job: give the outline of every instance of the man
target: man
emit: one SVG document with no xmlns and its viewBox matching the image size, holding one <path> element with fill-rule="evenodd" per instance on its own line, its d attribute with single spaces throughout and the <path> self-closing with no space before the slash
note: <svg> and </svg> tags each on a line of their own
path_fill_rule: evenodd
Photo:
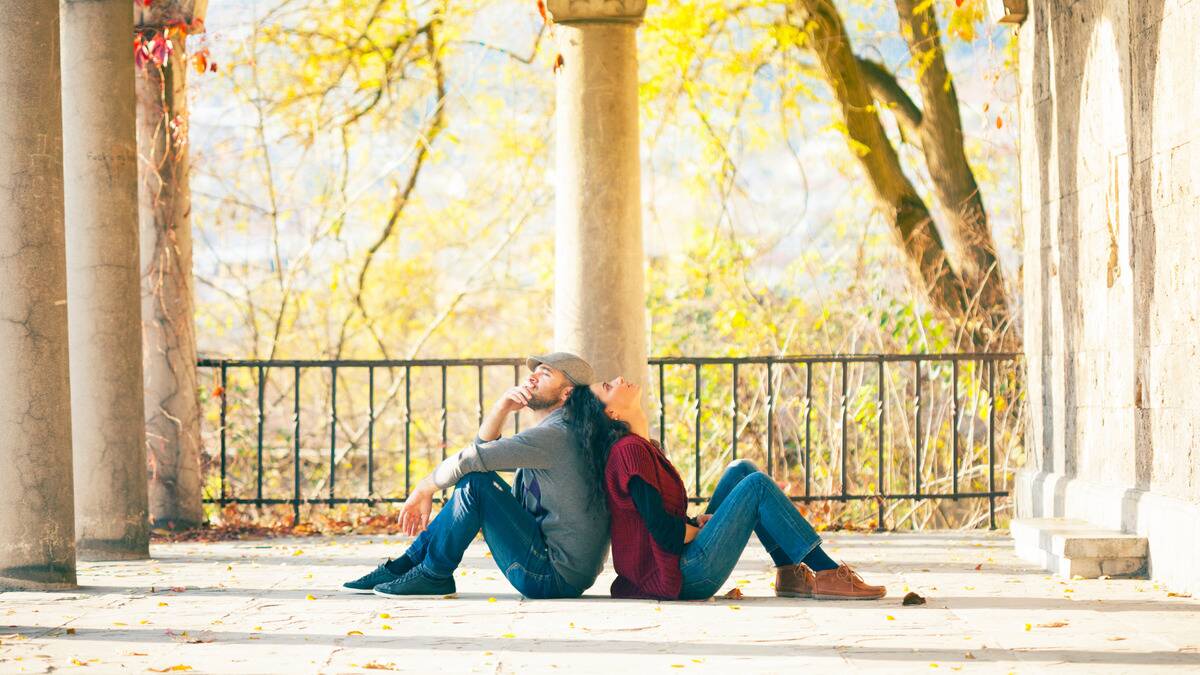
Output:
<svg viewBox="0 0 1200 675">
<path fill-rule="evenodd" d="M 498 567 L 518 591 L 530 598 L 578 597 L 593 583 L 603 567 L 608 550 L 609 520 L 599 484 L 588 469 L 588 458 L 567 426 L 563 406 L 578 386 L 584 396 L 594 378 L 591 366 L 577 355 L 561 352 L 526 359 L 532 374 L 524 384 L 507 390 L 485 417 L 474 442 L 441 463 L 434 472 L 416 485 L 399 513 L 402 530 L 416 538 L 402 557 L 388 561 L 363 577 L 343 584 L 344 590 L 390 596 L 445 595 L 456 591 L 453 573 L 470 543 L 481 529 Z M 502 439 L 499 433 L 511 413 L 527 408 L 535 425 L 511 437 Z M 433 494 L 452 485 L 457 489 L 431 522 Z M 494 471 L 518 469 L 512 489 Z"/>
</svg>

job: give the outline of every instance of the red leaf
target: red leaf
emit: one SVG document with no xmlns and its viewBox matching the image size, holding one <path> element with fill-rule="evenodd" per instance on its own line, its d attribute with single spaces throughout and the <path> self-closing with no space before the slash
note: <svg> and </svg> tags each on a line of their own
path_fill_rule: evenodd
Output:
<svg viewBox="0 0 1200 675">
<path fill-rule="evenodd" d="M 557 54 L 553 68 L 553 70 L 556 74 L 560 68 L 564 67 L 565 63 L 563 56 L 561 54 Z"/>
<path fill-rule="evenodd" d="M 544 0 L 537 0 L 537 7 L 539 14 L 544 22 L 549 22 L 545 5 Z"/>
<path fill-rule="evenodd" d="M 964 1 L 965 0 L 955 0 L 956 4 L 957 7 L 961 7 Z"/>
<path fill-rule="evenodd" d="M 1003 122 L 1001 117 L 997 116 L 995 124 L 997 129 L 999 129 L 1003 127 Z"/>
</svg>

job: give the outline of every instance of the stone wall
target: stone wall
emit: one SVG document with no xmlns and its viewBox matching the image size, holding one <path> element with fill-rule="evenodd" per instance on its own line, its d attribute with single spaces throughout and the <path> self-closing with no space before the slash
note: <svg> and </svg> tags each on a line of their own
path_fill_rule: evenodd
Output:
<svg viewBox="0 0 1200 675">
<path fill-rule="evenodd" d="M 1018 483 L 1018 515 L 1080 517 L 1151 536 L 1151 573 L 1183 586 L 1200 587 L 1200 571 L 1184 569 L 1200 552 L 1200 438 L 1200 212 L 1200 0 L 1032 0 L 1019 36 L 1022 215 L 1024 231 L 1024 318 L 1029 394 L 1028 464 Z M 1184 536 L 1192 543 L 1170 542 Z"/>
</svg>

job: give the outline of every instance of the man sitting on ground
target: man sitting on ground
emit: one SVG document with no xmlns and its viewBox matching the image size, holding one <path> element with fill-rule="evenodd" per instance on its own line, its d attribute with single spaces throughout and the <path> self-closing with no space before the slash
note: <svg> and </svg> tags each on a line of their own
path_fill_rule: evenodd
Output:
<svg viewBox="0 0 1200 675">
<path fill-rule="evenodd" d="M 456 591 L 453 575 L 470 543 L 481 529 L 494 560 L 514 588 L 528 598 L 576 598 L 592 585 L 604 566 L 609 542 L 609 519 L 604 499 L 591 467 L 593 461 L 567 423 L 573 399 L 591 398 L 592 367 L 577 355 L 561 352 L 526 359 L 532 374 L 525 383 L 507 390 L 484 418 L 475 441 L 443 462 L 413 489 L 400 511 L 399 521 L 407 535 L 418 535 L 405 553 L 358 579 L 343 584 L 344 590 L 390 596 L 446 595 Z M 528 408 L 535 424 L 513 436 L 501 439 L 500 432 L 510 414 Z M 430 522 L 434 493 L 453 486 L 457 489 Z M 517 469 L 512 489 L 495 471 Z"/>
</svg>

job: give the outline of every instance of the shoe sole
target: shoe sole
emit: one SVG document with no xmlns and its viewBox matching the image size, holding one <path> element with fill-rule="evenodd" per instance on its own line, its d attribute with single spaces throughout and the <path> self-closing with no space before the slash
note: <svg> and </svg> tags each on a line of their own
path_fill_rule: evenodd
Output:
<svg viewBox="0 0 1200 675">
<path fill-rule="evenodd" d="M 445 598 L 457 595 L 456 590 L 448 593 L 420 594 L 391 594 L 372 589 L 374 590 L 370 591 L 377 596 L 389 598 Z"/>
<path fill-rule="evenodd" d="M 877 600 L 886 597 L 886 593 L 882 595 L 860 596 L 832 595 L 824 594 L 813 594 L 812 597 L 818 600 L 857 600 L 861 601 L 870 600 Z"/>
<path fill-rule="evenodd" d="M 373 588 L 361 589 L 357 589 L 349 587 L 343 585 L 339 587 L 340 591 L 344 593 L 355 594 L 369 594 L 373 593 Z"/>
<path fill-rule="evenodd" d="M 783 591 L 776 591 L 776 597 L 800 598 L 811 598 L 814 596 L 810 593 L 797 592 Z"/>
</svg>

